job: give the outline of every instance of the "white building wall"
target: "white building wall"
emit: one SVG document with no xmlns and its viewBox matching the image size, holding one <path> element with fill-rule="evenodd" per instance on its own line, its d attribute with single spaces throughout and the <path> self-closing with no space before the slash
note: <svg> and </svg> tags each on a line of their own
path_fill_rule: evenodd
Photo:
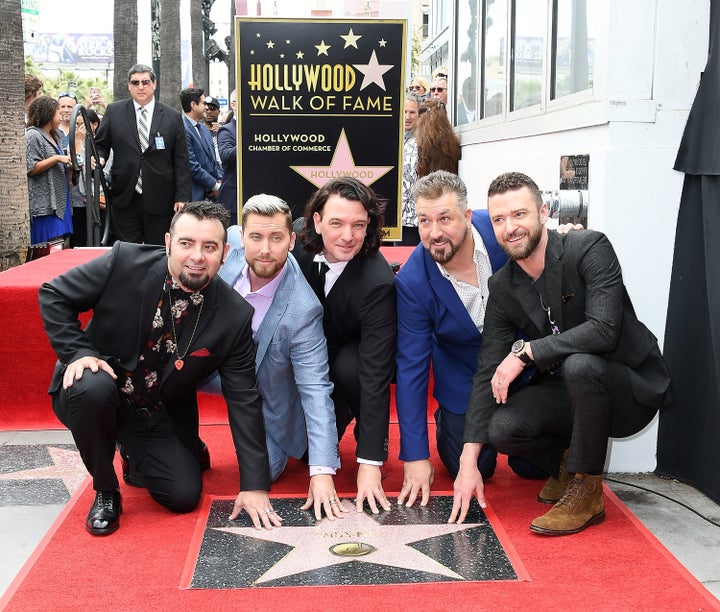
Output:
<svg viewBox="0 0 720 612">
<path fill-rule="evenodd" d="M 485 208 L 488 183 L 500 173 L 514 169 L 532 175 L 542 190 L 558 190 L 560 155 L 590 154 L 588 226 L 606 233 L 617 251 L 623 268 L 625 282 L 639 317 L 663 343 L 676 222 L 683 175 L 673 170 L 676 153 L 702 71 L 707 60 L 709 0 L 632 0 L 606 0 L 607 13 L 596 48 L 596 71 L 593 91 L 550 103 L 545 107 L 516 118 L 511 114 L 502 121 L 461 130 L 463 154 L 459 172 L 467 184 L 472 208 Z M 657 421 L 634 437 L 610 442 L 608 471 L 644 472 L 656 468 Z"/>
</svg>

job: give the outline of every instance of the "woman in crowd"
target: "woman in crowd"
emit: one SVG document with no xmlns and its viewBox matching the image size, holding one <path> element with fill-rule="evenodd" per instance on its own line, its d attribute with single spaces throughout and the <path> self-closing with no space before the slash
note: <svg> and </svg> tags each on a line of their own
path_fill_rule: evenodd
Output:
<svg viewBox="0 0 720 612">
<path fill-rule="evenodd" d="M 80 169 L 75 178 L 76 185 L 71 188 L 71 198 L 73 209 L 74 232 L 71 242 L 74 247 L 90 246 L 87 239 L 87 197 L 88 187 L 85 183 L 85 142 L 87 134 L 87 130 L 81 115 L 79 113 L 76 120 L 75 143 L 75 149 Z M 86 113 L 94 136 L 100 124 L 100 119 L 97 113 L 91 108 L 86 108 Z M 109 166 L 107 162 L 104 167 L 104 171 L 109 172 Z M 101 210 L 106 206 L 101 202 Z M 100 223 L 102 228 L 102 212 Z M 104 200 L 102 192 L 100 199 Z M 93 186 L 91 181 L 90 190 Z"/>
<path fill-rule="evenodd" d="M 411 81 L 408 87 L 408 92 L 413 93 L 419 96 L 424 100 L 428 93 L 428 84 L 426 80 L 422 77 L 416 75 Z"/>
<path fill-rule="evenodd" d="M 57 130 L 61 120 L 58 101 L 47 96 L 41 96 L 32 101 L 28 110 L 28 128 L 26 132 L 27 165 L 31 227 L 31 250 L 28 254 L 28 259 L 48 253 L 48 242 L 62 241 L 73 233 L 72 211 L 67 170 L 70 163 L 70 157 L 64 154 L 60 144 L 60 135 Z"/>
<path fill-rule="evenodd" d="M 445 105 L 438 98 L 429 98 L 421 104 L 418 118 L 415 129 L 415 137 L 418 147 L 418 167 L 417 178 L 421 178 L 436 170 L 445 170 L 454 174 L 458 174 L 458 163 L 461 157 L 461 147 L 460 142 L 447 116 Z"/>
</svg>

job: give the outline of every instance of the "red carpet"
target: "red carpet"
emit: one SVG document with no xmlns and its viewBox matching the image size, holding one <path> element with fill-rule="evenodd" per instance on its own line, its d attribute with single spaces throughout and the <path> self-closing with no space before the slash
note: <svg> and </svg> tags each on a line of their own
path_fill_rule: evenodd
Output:
<svg viewBox="0 0 720 612">
<path fill-rule="evenodd" d="M 144 490 L 122 487 L 125 508 L 119 532 L 106 538 L 94 538 L 85 532 L 83 524 L 93 493 L 87 488 L 72 504 L 1 603 L 8 611 L 112 609 L 118 607 L 129 610 L 216 610 L 239 609 L 280 610 L 396 610 L 398 606 L 418 604 L 422 610 L 592 610 L 697 610 L 720 609 L 718 603 L 659 543 L 607 489 L 607 521 L 572 537 L 546 538 L 531 534 L 527 524 L 546 507 L 534 501 L 540 483 L 519 479 L 503 463 L 495 477 L 488 484 L 486 493 L 509 546 L 515 550 L 530 578 L 526 581 L 477 582 L 351 587 L 311 587 L 217 590 L 179 589 L 199 514 L 172 515 L 150 501 Z M 234 456 L 227 426 L 205 426 L 201 431 L 212 452 L 213 469 L 206 474 L 205 493 L 224 497 L 236 493 Z M 304 493 L 307 487 L 306 466 L 294 462 L 273 488 L 273 494 L 279 496 Z M 348 440 L 342 446 L 344 466 L 337 479 L 338 490 L 352 494 L 354 473 Z M 390 461 L 384 485 L 386 492 L 399 491 L 403 473 L 397 461 Z M 450 492 L 452 484 L 442 468 L 436 468 L 435 493 Z"/>
<path fill-rule="evenodd" d="M 52 350 L 44 332 L 38 304 L 38 289 L 40 285 L 72 267 L 88 261 L 102 253 L 104 249 L 67 249 L 0 273 L 0 313 L 4 337 L 0 349 L 0 430 L 24 430 L 62 428 L 52 412 L 47 391 L 56 357 Z M 210 424 L 226 422 L 224 403 L 220 400 L 205 396 L 201 402 L 202 423 Z M 391 247 L 382 249 L 388 261 L 404 262 L 412 251 L 412 247 Z M 82 316 L 83 323 L 89 321 L 89 313 Z"/>
</svg>

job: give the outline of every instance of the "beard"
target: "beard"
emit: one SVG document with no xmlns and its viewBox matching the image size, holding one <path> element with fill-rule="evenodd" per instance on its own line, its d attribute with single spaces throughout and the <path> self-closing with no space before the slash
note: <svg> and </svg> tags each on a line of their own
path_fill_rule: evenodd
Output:
<svg viewBox="0 0 720 612">
<path fill-rule="evenodd" d="M 210 278 L 208 274 L 205 274 L 201 276 L 189 276 L 186 272 L 181 272 L 178 277 L 178 279 L 182 285 L 184 287 L 192 292 L 201 290 L 210 282 Z"/>
<path fill-rule="evenodd" d="M 506 236 L 501 246 L 511 260 L 516 261 L 522 260 L 530 256 L 536 249 L 540 242 L 542 235 L 542 227 L 538 226 L 535 231 L 529 232 L 527 234 L 527 240 L 524 245 L 515 249 L 507 242 L 507 238 Z"/>
<path fill-rule="evenodd" d="M 452 260 L 455 255 L 463 246 L 467 238 L 470 229 L 466 227 L 466 231 L 458 243 L 453 243 L 451 240 L 447 239 L 448 245 L 443 249 L 433 248 L 432 241 L 429 245 L 429 249 L 428 249 L 433 260 L 442 265 L 447 263 Z"/>
<path fill-rule="evenodd" d="M 279 262 L 276 260 L 265 262 L 260 262 L 255 259 L 252 263 L 248 262 L 248 264 L 253 273 L 259 278 L 266 279 L 273 278 L 282 268 L 285 262 Z"/>
</svg>

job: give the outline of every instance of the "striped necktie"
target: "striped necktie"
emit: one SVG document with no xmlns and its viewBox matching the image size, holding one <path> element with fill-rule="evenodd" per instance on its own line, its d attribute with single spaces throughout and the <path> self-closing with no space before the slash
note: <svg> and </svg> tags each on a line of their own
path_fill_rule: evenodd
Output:
<svg viewBox="0 0 720 612">
<path fill-rule="evenodd" d="M 147 110 L 144 106 L 139 109 L 138 126 L 138 134 L 142 153 L 149 147 L 149 133 L 147 121 Z M 140 169 L 135 189 L 140 194 L 142 194 L 142 170 Z"/>
</svg>

